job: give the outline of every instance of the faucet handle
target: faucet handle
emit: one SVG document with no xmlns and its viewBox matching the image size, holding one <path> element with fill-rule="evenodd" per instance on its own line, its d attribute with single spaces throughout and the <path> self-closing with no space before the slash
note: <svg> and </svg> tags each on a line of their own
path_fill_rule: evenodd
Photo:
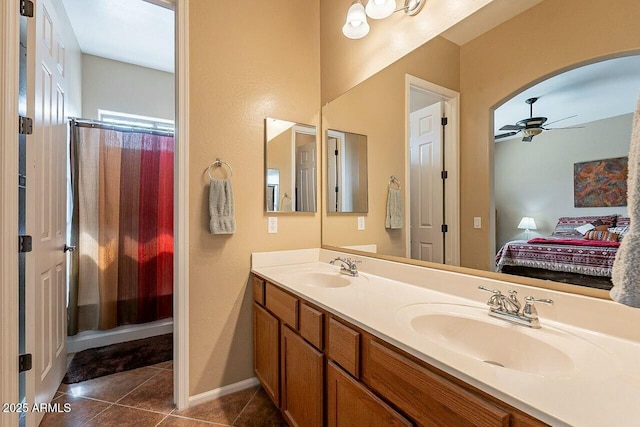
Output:
<svg viewBox="0 0 640 427">
<path fill-rule="evenodd" d="M 549 299 L 539 299 L 532 296 L 527 296 L 524 298 L 525 304 L 522 313 L 523 317 L 530 319 L 538 319 L 538 315 L 537 310 L 535 307 L 534 302 L 539 302 L 551 305 L 553 304 L 553 300 Z"/>
<path fill-rule="evenodd" d="M 490 289 L 479 284 L 478 289 L 489 292 L 493 293 L 495 295 L 502 295 L 501 291 L 496 289 Z"/>
</svg>

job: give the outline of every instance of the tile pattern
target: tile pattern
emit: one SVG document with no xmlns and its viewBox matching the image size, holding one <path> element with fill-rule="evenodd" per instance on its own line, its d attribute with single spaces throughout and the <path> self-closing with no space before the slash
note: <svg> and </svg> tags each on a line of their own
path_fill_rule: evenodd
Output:
<svg viewBox="0 0 640 427">
<path fill-rule="evenodd" d="M 280 413 L 263 390 L 258 386 L 243 390 L 185 410 L 177 411 L 173 406 L 173 362 L 164 362 L 159 364 L 94 379 L 80 383 L 67 385 L 62 383 L 51 403 L 70 404 L 71 412 L 58 412 L 46 414 L 40 426 L 44 427 L 91 426 L 177 427 L 233 426 L 244 427 L 283 427 L 287 425 Z"/>
</svg>

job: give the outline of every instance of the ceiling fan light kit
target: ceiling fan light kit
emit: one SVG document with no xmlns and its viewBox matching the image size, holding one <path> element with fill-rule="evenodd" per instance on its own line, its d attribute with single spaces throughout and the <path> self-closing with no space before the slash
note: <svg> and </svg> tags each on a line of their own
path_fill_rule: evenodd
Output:
<svg viewBox="0 0 640 427">
<path fill-rule="evenodd" d="M 533 104 L 539 99 L 536 97 L 525 99 L 525 103 L 530 106 L 530 117 L 519 121 L 514 125 L 506 125 L 498 129 L 502 131 L 506 130 L 511 131 L 503 134 L 495 135 L 494 139 L 496 140 L 513 136 L 520 132 L 522 132 L 523 137 L 522 142 L 532 142 L 533 137 L 539 135 L 545 130 L 578 128 L 580 127 L 557 128 L 549 128 L 542 126 L 549 120 L 545 117 L 533 117 Z M 570 118 L 575 117 L 576 116 L 571 116 L 554 121 L 553 123 Z"/>
</svg>

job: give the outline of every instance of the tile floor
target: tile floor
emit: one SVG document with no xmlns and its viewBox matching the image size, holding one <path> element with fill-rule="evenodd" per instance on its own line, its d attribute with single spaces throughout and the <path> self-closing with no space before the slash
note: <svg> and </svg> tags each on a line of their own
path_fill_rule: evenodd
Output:
<svg viewBox="0 0 640 427">
<path fill-rule="evenodd" d="M 70 404 L 71 412 L 47 413 L 39 426 L 44 427 L 97 426 L 127 426 L 144 427 L 148 426 L 185 427 L 218 426 L 256 427 L 263 426 L 287 426 L 276 407 L 260 386 L 256 386 L 182 411 L 175 410 L 173 406 L 173 362 L 165 362 L 160 364 L 106 376 L 70 385 L 62 384 L 51 403 Z"/>
</svg>

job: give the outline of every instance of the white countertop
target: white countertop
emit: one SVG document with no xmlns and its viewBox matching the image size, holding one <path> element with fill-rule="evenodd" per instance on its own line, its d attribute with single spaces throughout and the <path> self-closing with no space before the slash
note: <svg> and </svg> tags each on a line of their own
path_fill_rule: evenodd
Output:
<svg viewBox="0 0 640 427">
<path fill-rule="evenodd" d="M 538 307 L 543 328 L 561 331 L 588 342 L 597 347 L 600 358 L 586 358 L 590 363 L 576 366 L 569 374 L 544 375 L 494 366 L 436 344 L 403 323 L 398 311 L 404 307 L 422 303 L 444 303 L 488 309 L 484 303 L 489 295 L 476 290 L 478 284 L 501 289 L 517 288 L 522 296 L 530 294 L 536 288 L 525 288 L 528 293 L 509 283 L 418 267 L 363 257 L 356 257 L 366 262 L 359 266 L 360 276 L 356 278 L 345 277 L 353 282 L 350 286 L 333 288 L 313 287 L 291 279 L 301 271 L 336 272 L 340 267 L 329 265 L 326 261 L 340 254 L 336 252 L 314 249 L 252 254 L 252 271 L 278 285 L 438 368 L 549 424 L 556 426 L 629 426 L 640 422 L 640 342 L 551 319 L 563 316 L 563 311 Z M 590 310 L 599 308 L 602 313 L 613 309 L 611 302 L 541 290 L 535 296 L 556 299 L 556 304 L 582 304 Z M 509 324 L 501 320 L 491 319 L 496 322 L 504 322 L 506 328 L 523 328 L 525 333 L 538 337 L 536 330 Z M 396 280 L 396 276 L 406 279 L 420 274 L 419 284 Z M 622 310 L 636 320 L 636 314 Z M 443 287 L 453 292 L 442 292 Z M 640 328 L 640 323 L 635 323 L 635 328 Z"/>
</svg>

